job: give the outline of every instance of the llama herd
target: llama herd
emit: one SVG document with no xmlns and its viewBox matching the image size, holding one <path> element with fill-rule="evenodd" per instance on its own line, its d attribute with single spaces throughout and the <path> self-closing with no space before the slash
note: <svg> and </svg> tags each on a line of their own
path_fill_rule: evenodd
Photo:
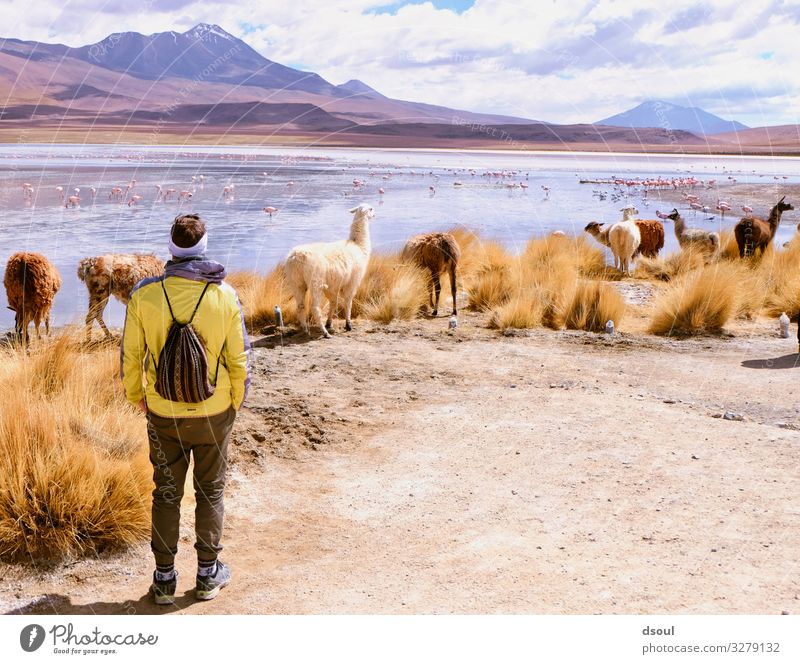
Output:
<svg viewBox="0 0 800 664">
<path fill-rule="evenodd" d="M 613 254 L 615 268 L 626 274 L 631 274 L 631 265 L 635 257 L 640 254 L 647 257 L 655 257 L 664 245 L 664 226 L 660 221 L 635 219 L 639 211 L 633 206 L 627 206 L 621 209 L 623 219 L 611 225 L 605 225 L 592 221 L 583 229 L 601 244 L 610 248 Z M 783 212 L 794 209 L 792 205 L 785 202 L 784 195 L 772 209 L 767 220 L 752 216 L 746 216 L 737 223 L 734 230 L 740 257 L 746 258 L 766 249 L 775 237 Z M 669 214 L 655 212 L 659 218 L 673 222 L 675 235 L 681 249 L 696 248 L 706 255 L 709 260 L 717 259 L 721 248 L 719 234 L 705 229 L 688 227 L 676 208 Z"/>
<path fill-rule="evenodd" d="M 353 217 L 348 238 L 340 241 L 299 245 L 290 251 L 285 263 L 287 285 L 297 304 L 299 320 L 304 331 L 308 333 L 310 316 L 325 338 L 329 337 L 333 314 L 343 305 L 346 331 L 352 329 L 351 315 L 353 300 L 366 272 L 371 252 L 369 223 L 376 213 L 370 205 L 362 204 L 349 210 Z M 40 253 L 20 252 L 11 256 L 7 264 L 4 280 L 9 308 L 15 311 L 15 328 L 18 338 L 27 344 L 29 324 L 33 321 L 38 338 L 42 321 L 49 335 L 50 311 L 56 294 L 61 286 L 61 277 L 54 265 Z M 102 315 L 111 294 L 125 305 L 133 288 L 142 279 L 162 274 L 166 263 L 152 254 L 110 254 L 82 259 L 76 273 L 89 292 L 89 309 L 85 320 L 87 340 L 95 319 L 107 337 L 111 336 Z M 664 246 L 664 226 L 660 221 L 637 219 L 638 209 L 626 206 L 621 221 L 608 225 L 591 222 L 583 229 L 613 253 L 615 268 L 630 275 L 633 260 L 638 256 L 655 257 Z M 456 315 L 457 271 L 461 250 L 453 235 L 446 233 L 428 233 L 410 237 L 401 254 L 402 262 L 415 265 L 429 274 L 430 304 L 434 315 L 438 315 L 442 273 L 449 274 L 453 303 L 452 314 Z M 774 238 L 783 212 L 795 209 L 782 197 L 772 209 L 767 220 L 752 216 L 741 218 L 734 230 L 740 256 L 747 257 L 766 249 Z M 656 213 L 662 220 L 673 222 L 675 235 L 681 248 L 698 247 L 711 261 L 720 255 L 720 239 L 718 233 L 688 226 L 676 208 L 670 214 Z M 323 299 L 328 302 L 327 319 L 323 322 Z M 311 307 L 306 310 L 307 297 Z"/>
<path fill-rule="evenodd" d="M 291 250 L 286 260 L 285 271 L 288 286 L 297 303 L 298 317 L 305 332 L 309 332 L 308 318 L 309 312 L 325 338 L 329 336 L 333 314 L 340 304 L 344 305 L 346 330 L 352 330 L 351 312 L 353 300 L 366 271 L 371 252 L 369 224 L 375 213 L 370 205 L 362 204 L 349 211 L 354 215 L 348 239 L 334 242 L 300 245 Z M 91 338 L 92 324 L 96 320 L 107 337 L 112 336 L 103 319 L 103 312 L 111 294 L 125 305 L 135 285 L 143 279 L 163 274 L 165 262 L 151 254 L 109 254 L 81 259 L 76 275 L 86 285 L 89 295 L 89 309 L 85 320 L 87 341 Z M 44 322 L 48 335 L 50 311 L 56 294 L 61 286 L 61 276 L 53 264 L 43 255 L 30 252 L 20 252 L 11 256 L 7 264 L 4 281 L 9 308 L 15 311 L 15 331 L 18 338 L 27 344 L 29 323 L 34 321 L 37 337 L 40 337 L 40 323 Z M 411 237 L 403 252 L 404 260 L 430 273 L 431 305 L 436 316 L 440 294 L 440 277 L 446 270 L 450 275 L 453 300 L 453 314 L 456 314 L 456 270 L 461 251 L 454 237 L 446 233 L 430 233 Z M 328 301 L 328 320 L 323 324 L 322 314 L 323 297 Z M 310 300 L 310 312 L 305 310 L 307 292 Z"/>
</svg>

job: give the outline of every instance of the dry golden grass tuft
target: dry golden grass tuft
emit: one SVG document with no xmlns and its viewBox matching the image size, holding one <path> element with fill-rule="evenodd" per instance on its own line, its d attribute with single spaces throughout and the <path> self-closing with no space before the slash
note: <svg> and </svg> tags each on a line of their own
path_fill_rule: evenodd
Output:
<svg viewBox="0 0 800 664">
<path fill-rule="evenodd" d="M 564 311 L 581 272 L 585 260 L 586 254 L 576 248 L 576 242 L 572 238 L 549 237 L 530 240 L 519 259 L 512 259 L 502 274 L 502 281 L 492 282 L 485 278 L 481 284 L 487 292 L 489 284 L 497 290 L 491 292 L 495 303 L 484 308 L 491 309 L 489 326 L 497 329 L 528 328 L 543 326 L 558 329 L 563 325 Z M 490 300 L 489 295 L 483 293 L 485 300 Z"/>
<path fill-rule="evenodd" d="M 253 331 L 258 331 L 266 325 L 273 325 L 277 323 L 273 307 L 278 304 L 281 308 L 284 324 L 297 321 L 297 307 L 287 287 L 283 264 L 281 263 L 266 275 L 251 271 L 244 271 L 233 273 L 227 277 L 226 281 L 235 288 L 239 296 L 245 316 L 245 321 L 248 328 Z"/>
<path fill-rule="evenodd" d="M 660 281 L 670 281 L 683 276 L 692 271 L 700 269 L 706 264 L 706 254 L 698 249 L 689 247 L 672 253 L 664 258 L 660 257 L 651 258 L 645 257 L 639 257 L 634 273 L 635 278 Z"/>
<path fill-rule="evenodd" d="M 469 309 L 484 311 L 503 303 L 513 295 L 514 281 L 519 269 L 519 258 L 512 255 L 496 242 L 482 242 L 470 245 L 467 252 L 463 250 L 458 273 L 467 293 Z"/>
<path fill-rule="evenodd" d="M 366 318 L 387 324 L 393 320 L 410 320 L 417 316 L 429 300 L 428 277 L 422 270 L 415 266 L 402 263 L 396 254 L 372 254 L 370 259 L 367 270 L 353 303 L 353 316 Z"/>
<path fill-rule="evenodd" d="M 800 239 L 796 235 L 786 248 L 777 250 L 770 248 L 762 257 L 757 268 L 757 273 L 763 292 L 763 311 L 770 316 L 778 316 L 785 311 L 792 319 L 800 315 Z"/>
<path fill-rule="evenodd" d="M 739 254 L 738 245 L 733 230 L 725 230 L 720 232 L 720 258 L 730 260 L 739 260 Z"/>
<path fill-rule="evenodd" d="M 0 557 L 45 562 L 139 542 L 149 534 L 149 498 L 152 486 L 144 420 L 125 401 L 118 375 L 118 347 L 102 343 L 91 351 L 82 351 L 78 337 L 67 333 L 32 344 L 28 353 L 21 349 L 3 348 L 0 353 L 0 455 L 7 461 L 0 468 Z"/>
<path fill-rule="evenodd" d="M 527 287 L 518 289 L 507 299 L 502 303 L 492 308 L 488 324 L 490 328 L 503 330 L 511 328 L 524 329 L 544 326 L 554 328 L 559 328 L 559 314 L 557 300 L 553 291 L 543 286 L 534 284 Z"/>
<path fill-rule="evenodd" d="M 581 276 L 589 278 L 596 278 L 605 277 L 608 271 L 603 250 L 596 246 L 589 244 L 583 236 L 550 236 L 529 239 L 522 256 L 524 262 L 534 265 L 569 265 Z"/>
<path fill-rule="evenodd" d="M 736 313 L 739 306 L 739 295 L 737 287 L 737 278 L 740 274 L 740 268 L 726 261 L 709 265 L 688 274 L 672 282 L 656 301 L 649 328 L 650 333 L 662 335 L 677 335 L 681 336 L 717 332 L 721 331 L 726 322 Z"/>
<path fill-rule="evenodd" d="M 626 306 L 623 298 L 613 286 L 604 283 L 581 281 L 576 286 L 563 313 L 564 325 L 569 329 L 574 329 L 598 332 L 604 331 L 606 323 L 610 320 L 614 322 L 617 329 L 625 314 Z"/>
</svg>

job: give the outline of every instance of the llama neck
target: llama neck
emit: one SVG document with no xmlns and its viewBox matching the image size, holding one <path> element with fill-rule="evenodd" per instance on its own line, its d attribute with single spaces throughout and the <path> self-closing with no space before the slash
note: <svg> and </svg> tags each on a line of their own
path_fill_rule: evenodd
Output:
<svg viewBox="0 0 800 664">
<path fill-rule="evenodd" d="M 349 240 L 358 246 L 367 254 L 369 254 L 371 250 L 371 243 L 368 225 L 368 219 L 363 216 L 359 216 L 354 221 L 351 227 Z"/>
<path fill-rule="evenodd" d="M 683 218 L 679 215 L 674 221 L 674 226 L 675 234 L 678 239 L 682 236 L 685 229 L 685 224 Z"/>
<path fill-rule="evenodd" d="M 780 223 L 782 212 L 777 205 L 772 208 L 768 221 L 770 229 L 770 238 L 771 240 L 774 236 Z"/>
</svg>

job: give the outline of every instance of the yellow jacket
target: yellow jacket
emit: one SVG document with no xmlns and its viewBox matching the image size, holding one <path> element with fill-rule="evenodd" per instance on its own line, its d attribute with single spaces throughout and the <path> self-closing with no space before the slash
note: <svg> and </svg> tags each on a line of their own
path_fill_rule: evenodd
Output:
<svg viewBox="0 0 800 664">
<path fill-rule="evenodd" d="M 192 324 L 205 343 L 211 384 L 213 384 L 219 356 L 215 393 L 208 399 L 196 404 L 168 401 L 155 392 L 156 365 L 172 322 L 160 283 L 161 277 L 153 277 L 142 281 L 135 287 L 128 302 L 121 348 L 121 375 L 127 399 L 137 405 L 144 397 L 149 411 L 164 417 L 204 417 L 222 413 L 232 406 L 238 411 L 244 401 L 249 384 L 248 358 L 250 347 L 244 324 L 242 309 L 235 290 L 225 282 L 210 285 L 202 301 Z M 187 322 L 205 286 L 206 281 L 168 275 L 164 283 L 176 319 L 180 322 Z"/>
</svg>

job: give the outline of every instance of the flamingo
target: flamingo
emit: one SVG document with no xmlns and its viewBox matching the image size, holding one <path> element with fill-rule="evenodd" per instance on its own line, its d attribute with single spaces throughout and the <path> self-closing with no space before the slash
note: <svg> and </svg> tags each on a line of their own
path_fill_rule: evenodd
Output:
<svg viewBox="0 0 800 664">
<path fill-rule="evenodd" d="M 75 187 L 73 191 L 75 196 L 79 196 L 81 189 L 77 187 Z"/>
<path fill-rule="evenodd" d="M 753 212 L 753 209 L 750 207 L 746 205 L 744 205 L 740 208 L 747 214 L 749 214 Z"/>
<path fill-rule="evenodd" d="M 225 186 L 223 188 L 223 197 L 226 198 L 232 198 L 234 193 L 234 186 L 235 185 L 232 184 Z"/>
<path fill-rule="evenodd" d="M 721 212 L 723 218 L 726 211 L 730 211 L 732 209 L 729 203 L 725 201 L 720 201 L 719 198 L 717 204 L 715 208 Z"/>
<path fill-rule="evenodd" d="M 111 199 L 119 199 L 122 195 L 122 188 L 117 186 L 112 188 L 108 198 Z"/>
<path fill-rule="evenodd" d="M 176 188 L 168 188 L 165 193 L 164 198 L 165 201 L 173 194 L 176 192 Z"/>
<path fill-rule="evenodd" d="M 97 188 L 95 187 L 90 187 L 89 190 L 90 188 L 91 195 L 93 199 L 96 198 L 97 192 Z"/>
<path fill-rule="evenodd" d="M 378 191 L 379 194 L 381 195 L 385 194 L 385 190 L 383 188 L 379 188 Z"/>
<path fill-rule="evenodd" d="M 55 189 L 55 190 L 59 196 L 59 198 L 63 198 L 64 191 L 64 187 L 60 186 L 56 186 Z"/>
<path fill-rule="evenodd" d="M 519 183 L 520 188 L 526 189 L 530 186 L 526 183 L 522 182 Z"/>
<path fill-rule="evenodd" d="M 436 191 L 434 186 L 430 184 L 429 188 L 430 194 L 431 196 L 435 195 Z"/>
<path fill-rule="evenodd" d="M 128 200 L 127 204 L 129 207 L 138 203 L 138 201 L 142 200 L 143 197 L 140 195 L 132 195 L 130 199 Z"/>
<path fill-rule="evenodd" d="M 184 190 L 180 192 L 179 197 L 180 200 L 188 200 L 192 198 L 193 193 L 187 190 Z"/>
<path fill-rule="evenodd" d="M 269 217 L 272 218 L 272 215 L 278 212 L 280 210 L 277 208 L 272 206 L 268 206 L 263 208 L 264 212 L 269 214 Z"/>
<path fill-rule="evenodd" d="M 549 195 L 550 187 L 548 186 L 542 185 L 541 187 L 545 194 L 546 199 Z"/>
<path fill-rule="evenodd" d="M 77 207 L 80 203 L 80 197 L 77 195 L 73 195 L 68 197 L 67 201 L 65 204 L 65 208 L 68 207 Z"/>
</svg>

